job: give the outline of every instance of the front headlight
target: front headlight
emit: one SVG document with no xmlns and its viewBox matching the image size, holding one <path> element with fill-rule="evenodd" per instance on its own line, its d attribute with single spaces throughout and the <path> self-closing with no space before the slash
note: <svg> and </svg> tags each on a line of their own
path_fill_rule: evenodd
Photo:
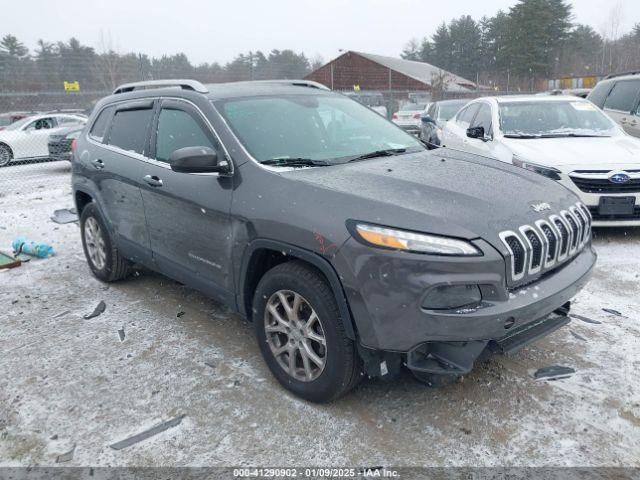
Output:
<svg viewBox="0 0 640 480">
<path fill-rule="evenodd" d="M 555 180 L 561 180 L 560 170 L 556 169 L 552 167 L 544 166 L 522 160 L 514 156 L 512 160 L 514 165 L 527 169 L 549 178 Z"/>
<path fill-rule="evenodd" d="M 439 255 L 448 255 L 481 256 L 482 252 L 469 242 L 449 237 L 418 233 L 361 223 L 353 223 L 352 228 L 353 232 L 361 242 L 372 246 L 412 252 Z"/>
</svg>

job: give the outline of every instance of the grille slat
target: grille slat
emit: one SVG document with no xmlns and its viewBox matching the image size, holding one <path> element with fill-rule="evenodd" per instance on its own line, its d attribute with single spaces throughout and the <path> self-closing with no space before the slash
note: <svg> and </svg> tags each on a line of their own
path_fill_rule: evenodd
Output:
<svg viewBox="0 0 640 480">
<path fill-rule="evenodd" d="M 540 228 L 547 239 L 548 248 L 547 249 L 546 264 L 550 264 L 555 261 L 557 255 L 558 239 L 556 235 L 548 224 L 541 224 Z"/>
<path fill-rule="evenodd" d="M 535 271 L 539 270 L 542 264 L 543 244 L 540 238 L 536 232 L 532 229 L 526 229 L 524 233 L 531 247 L 531 252 L 530 271 Z"/>
<path fill-rule="evenodd" d="M 540 219 L 532 225 L 522 225 L 517 231 L 502 231 L 499 235 L 509 253 L 507 265 L 511 268 L 511 281 L 520 283 L 527 280 L 527 275 L 532 277 L 530 281 L 534 280 L 533 276 L 551 269 L 557 263 L 561 263 L 577 254 L 590 239 L 591 229 L 591 216 L 586 206 L 581 203 L 577 203 L 568 209 L 552 215 L 546 219 Z"/>
</svg>

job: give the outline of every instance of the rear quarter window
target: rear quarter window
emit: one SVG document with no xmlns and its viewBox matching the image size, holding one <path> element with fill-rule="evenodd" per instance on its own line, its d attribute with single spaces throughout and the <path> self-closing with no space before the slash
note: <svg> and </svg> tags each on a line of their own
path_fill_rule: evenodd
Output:
<svg viewBox="0 0 640 480">
<path fill-rule="evenodd" d="M 117 110 L 114 115 L 110 131 L 108 144 L 118 147 L 124 150 L 140 154 L 145 156 L 145 150 L 147 135 L 152 118 L 153 111 L 150 107 L 143 109 Z"/>
<path fill-rule="evenodd" d="M 596 86 L 588 96 L 587 99 L 596 105 L 600 108 L 603 108 L 606 98 L 611 88 L 611 82 L 599 82 Z"/>
<path fill-rule="evenodd" d="M 102 143 L 110 120 L 113 113 L 114 107 L 107 107 L 100 112 L 97 118 L 94 122 L 92 126 L 89 134 L 91 138 L 97 141 Z"/>
</svg>

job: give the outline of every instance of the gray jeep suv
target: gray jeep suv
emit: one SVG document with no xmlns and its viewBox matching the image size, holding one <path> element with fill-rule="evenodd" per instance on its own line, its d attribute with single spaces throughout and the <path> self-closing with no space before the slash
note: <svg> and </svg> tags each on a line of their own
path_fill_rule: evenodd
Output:
<svg viewBox="0 0 640 480">
<path fill-rule="evenodd" d="M 589 211 L 571 191 L 533 172 L 469 154 L 442 149 L 430 154 L 423 144 L 371 110 L 314 82 L 278 81 L 207 85 L 188 80 L 166 80 L 124 85 L 98 103 L 74 150 L 73 185 L 85 255 L 94 275 L 105 282 L 124 278 L 136 262 L 204 292 L 253 322 L 264 359 L 279 382 L 294 393 L 310 401 L 327 402 L 349 391 L 363 375 L 391 377 L 405 365 L 419 378 L 435 384 L 465 374 L 486 354 L 510 352 L 568 323 L 569 300 L 587 283 L 597 256 L 591 248 Z"/>
</svg>

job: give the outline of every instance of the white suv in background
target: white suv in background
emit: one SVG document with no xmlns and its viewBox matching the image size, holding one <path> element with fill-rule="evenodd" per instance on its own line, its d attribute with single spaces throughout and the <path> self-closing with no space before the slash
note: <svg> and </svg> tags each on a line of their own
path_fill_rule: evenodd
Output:
<svg viewBox="0 0 640 480">
<path fill-rule="evenodd" d="M 63 114 L 42 114 L 24 118 L 9 125 L 0 132 L 0 167 L 7 165 L 13 160 L 36 159 L 49 157 L 48 144 L 49 135 L 56 133 L 68 127 L 86 123 L 87 118 L 79 115 Z"/>
<path fill-rule="evenodd" d="M 616 123 L 590 102 L 574 96 L 513 96 L 509 97 L 486 97 L 474 100 L 462 109 L 443 127 L 442 146 L 483 155 L 523 167 L 555 180 L 577 193 L 589 208 L 596 226 L 640 226 L 640 141 L 624 132 Z M 545 203 L 545 198 L 539 198 L 541 204 Z"/>
</svg>

